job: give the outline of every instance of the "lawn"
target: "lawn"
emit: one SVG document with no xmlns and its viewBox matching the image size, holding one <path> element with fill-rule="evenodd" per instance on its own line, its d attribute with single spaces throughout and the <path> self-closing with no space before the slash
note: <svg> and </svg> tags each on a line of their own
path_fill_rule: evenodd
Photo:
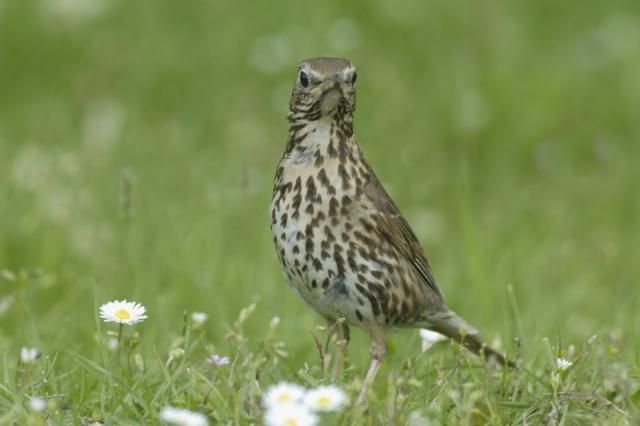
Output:
<svg viewBox="0 0 640 426">
<path fill-rule="evenodd" d="M 326 383 L 315 342 L 326 338 L 325 323 L 288 289 L 272 246 L 268 215 L 274 169 L 286 142 L 288 97 L 300 59 L 323 55 L 350 57 L 359 71 L 355 129 L 361 148 L 422 242 L 449 305 L 482 331 L 487 340 L 520 362 L 518 371 L 490 366 L 451 343 L 439 343 L 423 353 L 418 330 L 403 330 L 389 336 L 389 353 L 365 409 L 354 405 L 321 417 L 322 425 L 555 424 L 639 424 L 640 415 L 640 117 L 640 3 L 563 1 L 485 2 L 408 1 L 300 2 L 65 0 L 0 1 L 0 424 L 158 424 L 163 406 L 181 407 L 207 415 L 210 424 L 262 424 L 262 396 L 280 380 L 311 387 Z M 368 365 L 368 338 L 355 330 L 346 369 L 338 383 L 354 402 Z M 100 305 L 123 298 L 146 306 L 148 319 L 122 329 L 99 318 Z M 206 362 L 213 353 L 229 357 L 229 365 Z M 37 348 L 37 360 L 19 356 L 22 348 Z M 194 311 L 209 314 L 202 325 L 190 319 Z M 558 357 L 573 363 L 559 369 Z"/>
</svg>

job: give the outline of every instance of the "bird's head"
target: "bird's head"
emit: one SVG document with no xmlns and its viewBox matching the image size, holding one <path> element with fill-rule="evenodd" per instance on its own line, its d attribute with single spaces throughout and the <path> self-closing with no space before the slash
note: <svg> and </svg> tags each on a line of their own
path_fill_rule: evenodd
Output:
<svg viewBox="0 0 640 426">
<path fill-rule="evenodd" d="M 299 66 L 290 102 L 290 114 L 295 118 L 301 118 L 309 120 L 317 120 L 323 117 L 340 117 L 351 116 L 355 108 L 355 87 L 357 76 L 355 68 L 350 60 L 338 58 L 322 57 L 303 60 Z"/>
</svg>

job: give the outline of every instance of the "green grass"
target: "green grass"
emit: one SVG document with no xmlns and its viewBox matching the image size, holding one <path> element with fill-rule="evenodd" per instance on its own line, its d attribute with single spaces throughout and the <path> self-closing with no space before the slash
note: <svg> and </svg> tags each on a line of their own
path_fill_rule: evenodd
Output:
<svg viewBox="0 0 640 426">
<path fill-rule="evenodd" d="M 272 174 L 285 143 L 287 97 L 299 59 L 323 54 L 349 56 L 359 70 L 356 132 L 363 150 L 421 239 L 449 305 L 522 363 L 521 371 L 492 369 L 453 345 L 441 344 L 421 354 L 417 331 L 404 331 L 391 335 L 389 354 L 372 393 L 367 415 L 352 406 L 323 424 L 421 424 L 498 424 L 634 424 L 640 421 L 640 262 L 640 166 L 640 3 L 631 0 L 612 3 L 566 1 L 490 2 L 235 2 L 105 1 L 101 12 L 70 15 L 45 6 L 65 1 L 0 1 L 0 373 L 0 424 L 87 423 L 154 424 L 163 405 L 181 406 L 207 414 L 211 424 L 260 424 L 262 391 L 281 379 L 311 386 L 324 381 L 313 336 L 321 320 L 287 288 L 271 244 L 268 216 Z M 148 307 L 149 319 L 125 331 L 126 347 L 116 354 L 104 347 L 108 333 L 118 329 L 97 320 L 97 308 L 107 300 L 134 299 Z M 367 338 L 355 331 L 342 384 L 354 400 L 368 363 Z M 44 354 L 31 366 L 18 362 L 21 346 L 36 346 Z M 210 315 L 203 329 L 193 330 L 183 318 L 196 310 Z M 232 365 L 214 368 L 203 361 L 212 351 L 232 357 Z M 49 406 L 40 414 L 28 409 L 28 397 L 45 396 Z M 569 358 L 575 365 L 560 374 L 553 368 L 555 356 Z M 241 309 L 255 303 L 255 311 L 241 323 L 236 322 Z M 186 354 L 166 365 L 170 352 L 178 347 Z M 274 316 L 281 318 L 276 329 L 268 325 Z"/>
</svg>

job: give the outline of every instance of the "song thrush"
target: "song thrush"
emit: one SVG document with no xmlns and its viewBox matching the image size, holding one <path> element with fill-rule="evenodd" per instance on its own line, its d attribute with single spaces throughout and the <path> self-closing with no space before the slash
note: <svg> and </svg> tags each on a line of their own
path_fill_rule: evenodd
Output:
<svg viewBox="0 0 640 426">
<path fill-rule="evenodd" d="M 429 264 L 415 235 L 365 159 L 355 139 L 353 128 L 353 116 L 355 105 L 356 70 L 349 60 L 337 58 L 316 58 L 304 61 L 300 64 L 290 100 L 288 142 L 275 174 L 271 211 L 271 227 L 279 259 L 288 283 L 304 301 L 331 323 L 337 323 L 337 333 L 348 342 L 350 325 L 358 326 L 368 333 L 371 340 L 370 353 L 372 360 L 358 401 L 363 401 L 385 355 L 385 329 L 399 327 L 426 328 L 446 335 L 473 351 L 502 364 L 507 363 L 503 355 L 488 347 L 480 338 L 477 330 L 446 306 Z"/>
</svg>

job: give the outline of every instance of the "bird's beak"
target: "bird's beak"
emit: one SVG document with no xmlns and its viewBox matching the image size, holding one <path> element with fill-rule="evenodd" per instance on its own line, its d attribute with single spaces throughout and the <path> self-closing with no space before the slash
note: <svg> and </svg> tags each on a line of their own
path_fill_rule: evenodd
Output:
<svg viewBox="0 0 640 426">
<path fill-rule="evenodd" d="M 344 94 L 340 86 L 340 82 L 335 82 L 326 92 L 323 98 L 322 105 L 322 109 L 325 114 L 333 110 L 340 101 L 340 100 L 344 98 Z"/>
<path fill-rule="evenodd" d="M 343 76 L 339 73 L 335 73 L 328 78 L 326 82 L 327 87 L 326 91 L 337 91 L 342 98 L 345 94 L 345 85 L 346 81 L 345 81 Z"/>
</svg>

